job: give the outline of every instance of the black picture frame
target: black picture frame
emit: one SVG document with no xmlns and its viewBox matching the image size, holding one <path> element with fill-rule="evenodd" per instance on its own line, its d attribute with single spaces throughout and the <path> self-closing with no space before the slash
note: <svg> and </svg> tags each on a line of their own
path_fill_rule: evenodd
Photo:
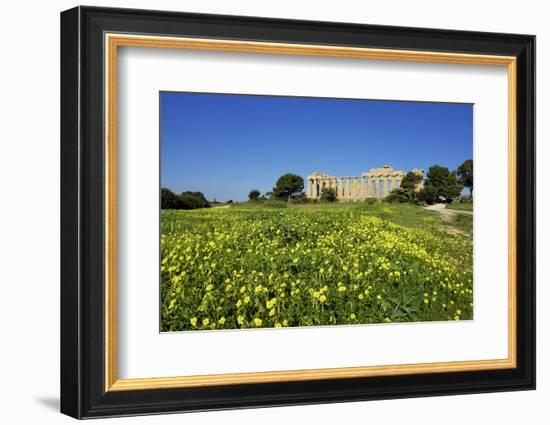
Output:
<svg viewBox="0 0 550 425">
<path fill-rule="evenodd" d="M 81 418 L 306 404 L 535 389 L 535 37 L 530 35 L 504 34 L 260 18 L 90 7 L 77 7 L 61 13 L 61 412 L 76 418 Z M 517 59 L 517 367 L 513 369 L 287 382 L 112 392 L 105 392 L 104 291 L 104 206 L 105 169 L 104 160 L 104 36 L 106 32 L 290 43 L 511 56 Z"/>
</svg>

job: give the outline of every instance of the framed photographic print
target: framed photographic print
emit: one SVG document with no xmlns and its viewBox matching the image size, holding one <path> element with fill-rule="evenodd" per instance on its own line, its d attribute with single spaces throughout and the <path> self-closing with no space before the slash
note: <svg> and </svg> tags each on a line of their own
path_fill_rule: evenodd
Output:
<svg viewBox="0 0 550 425">
<path fill-rule="evenodd" d="M 61 363 L 61 412 L 79 418 L 533 389 L 535 385 L 535 187 L 534 36 L 88 7 L 78 7 L 61 13 L 61 192 L 62 196 Z"/>
</svg>

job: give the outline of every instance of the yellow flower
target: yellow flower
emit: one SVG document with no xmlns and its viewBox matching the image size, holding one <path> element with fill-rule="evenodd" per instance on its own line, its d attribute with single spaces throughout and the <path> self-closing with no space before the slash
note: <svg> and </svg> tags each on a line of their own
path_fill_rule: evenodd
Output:
<svg viewBox="0 0 550 425">
<path fill-rule="evenodd" d="M 260 326 L 262 325 L 262 319 L 258 318 L 255 318 L 254 321 L 255 326 L 259 327 Z"/>
<path fill-rule="evenodd" d="M 176 299 L 172 299 L 170 302 L 169 306 L 169 310 L 172 311 L 175 305 L 176 301 Z"/>
<path fill-rule="evenodd" d="M 226 320 L 225 317 L 222 316 L 219 320 L 218 319 L 219 324 L 223 325 L 224 324 Z"/>
<path fill-rule="evenodd" d="M 190 319 L 190 323 L 192 326 L 196 326 L 197 322 L 197 319 L 198 318 L 194 317 Z"/>
<path fill-rule="evenodd" d="M 283 326 L 288 326 L 288 320 L 284 319 L 283 322 Z"/>
<path fill-rule="evenodd" d="M 321 303 L 325 302 L 327 298 L 326 297 L 324 294 L 322 295 L 320 295 L 319 300 Z"/>
<path fill-rule="evenodd" d="M 213 288 L 213 284 L 208 284 L 206 287 L 206 291 L 211 291 Z"/>
<path fill-rule="evenodd" d="M 244 301 L 245 304 L 248 304 L 250 301 L 250 296 L 245 296 Z"/>
<path fill-rule="evenodd" d="M 209 318 L 204 318 L 202 322 L 203 326 L 208 326 L 209 322 L 210 324 Z"/>
<path fill-rule="evenodd" d="M 276 303 L 277 302 L 277 298 L 275 297 L 266 302 L 266 308 L 271 309 Z"/>
<path fill-rule="evenodd" d="M 355 320 L 356 318 L 356 316 L 353 312 L 350 316 L 350 319 Z"/>
<path fill-rule="evenodd" d="M 244 316 L 240 315 L 237 317 L 237 321 L 239 325 L 243 325 L 244 321 Z"/>
</svg>

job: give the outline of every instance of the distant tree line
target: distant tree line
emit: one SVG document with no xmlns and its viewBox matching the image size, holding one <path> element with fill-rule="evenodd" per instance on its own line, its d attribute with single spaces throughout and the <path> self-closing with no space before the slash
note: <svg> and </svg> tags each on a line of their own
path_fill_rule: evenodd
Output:
<svg viewBox="0 0 550 425">
<path fill-rule="evenodd" d="M 202 192 L 194 192 L 186 191 L 178 195 L 166 188 L 161 188 L 161 209 L 179 209 L 188 210 L 200 208 L 206 208 L 211 207 L 211 203 L 207 200 Z"/>
<path fill-rule="evenodd" d="M 417 190 L 418 185 L 422 180 L 421 176 L 410 172 L 404 177 L 399 188 L 393 189 L 389 196 L 385 200 L 391 202 L 402 202 L 423 203 L 432 204 L 440 202 L 448 203 L 459 200 L 460 201 L 471 202 L 471 197 L 473 193 L 473 160 L 470 159 L 463 162 L 457 169 L 452 171 L 445 167 L 437 165 L 433 165 L 429 169 L 422 189 Z M 470 197 L 462 197 L 461 194 L 465 187 L 469 189 Z"/>
<path fill-rule="evenodd" d="M 471 202 L 473 191 L 473 159 L 465 160 L 456 170 L 450 170 L 446 167 L 435 165 L 431 166 L 424 181 L 422 176 L 411 171 L 406 174 L 402 180 L 399 187 L 394 189 L 384 200 L 390 202 L 404 202 L 424 204 L 431 204 L 439 202 Z M 248 195 L 249 202 L 265 202 L 277 206 L 289 203 L 299 203 L 318 202 L 317 199 L 309 199 L 303 191 L 304 187 L 304 179 L 299 175 L 292 173 L 286 173 L 278 178 L 272 190 L 263 194 L 257 189 L 251 189 Z M 201 192 L 184 192 L 178 195 L 166 188 L 161 189 L 161 209 L 190 209 L 211 207 L 211 203 L 207 200 Z M 323 187 L 320 196 L 320 201 L 331 203 L 337 201 L 337 194 L 335 189 L 330 187 Z M 464 188 L 469 188 L 470 196 L 460 196 Z M 227 204 L 234 203 L 230 199 Z M 374 200 L 368 198 L 369 202 Z"/>
</svg>

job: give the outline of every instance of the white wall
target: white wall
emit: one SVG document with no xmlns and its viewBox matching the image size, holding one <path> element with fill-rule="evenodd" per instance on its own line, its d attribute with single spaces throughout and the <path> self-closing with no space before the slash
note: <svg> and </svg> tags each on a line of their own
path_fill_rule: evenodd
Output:
<svg viewBox="0 0 550 425">
<path fill-rule="evenodd" d="M 70 1 L 55 0 L 47 2 L 4 2 L 0 19 L 2 54 L 0 64 L 0 175 L 2 203 L 0 209 L 0 279 L 2 291 L 0 298 L 0 324 L 3 336 L 0 353 L 0 420 L 4 423 L 69 423 L 70 419 L 58 414 L 59 338 L 59 81 L 59 12 L 77 4 Z M 270 1 L 225 0 L 135 1 L 96 1 L 95 5 L 144 8 L 334 21 L 488 31 L 537 34 L 538 88 L 538 218 L 550 216 L 550 208 L 546 186 L 550 181 L 542 164 L 550 160 L 549 125 L 545 117 L 549 116 L 550 33 L 544 1 L 477 1 L 463 0 L 459 2 L 423 1 L 364 2 L 343 0 L 333 2 L 284 0 Z M 245 424 L 311 421 L 326 423 L 346 421 L 437 424 L 547 422 L 550 415 L 545 404 L 550 398 L 550 354 L 549 309 L 545 309 L 544 301 L 550 299 L 548 262 L 550 247 L 544 238 L 550 236 L 548 221 L 540 219 L 538 225 L 538 390 L 534 392 L 492 394 L 250 410 L 118 419 L 108 423 L 178 423 L 183 420 L 195 424 L 226 423 Z M 21 206 L 31 201 L 32 207 Z"/>
</svg>

